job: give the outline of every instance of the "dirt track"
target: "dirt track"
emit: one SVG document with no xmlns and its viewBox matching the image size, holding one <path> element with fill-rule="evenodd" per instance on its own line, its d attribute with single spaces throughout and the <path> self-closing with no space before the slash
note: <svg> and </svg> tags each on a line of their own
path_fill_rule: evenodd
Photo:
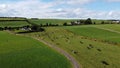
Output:
<svg viewBox="0 0 120 68">
<path fill-rule="evenodd" d="M 80 66 L 76 59 L 73 57 L 68 53 L 62 49 L 58 47 L 56 47 L 56 46 L 49 43 L 43 40 L 37 38 L 33 38 L 36 39 L 45 44 L 54 49 L 62 54 L 66 57 L 67 57 L 68 61 L 69 59 L 72 64 L 73 66 L 73 68 L 80 68 Z"/>
<path fill-rule="evenodd" d="M 62 54 L 66 57 L 67 57 L 68 61 L 69 59 L 72 64 L 73 66 L 73 68 L 81 68 L 79 64 L 75 58 L 73 57 L 68 53 L 62 49 L 58 47 L 56 47 L 56 46 L 45 41 L 41 39 L 35 38 L 37 37 L 32 37 L 32 38 L 37 40 L 45 44 L 54 49 Z M 13 34 L 14 34 L 13 32 L 9 31 L 7 31 L 8 33 Z M 25 36 L 20 34 L 19 34 L 15 34 L 16 35 Z"/>
</svg>

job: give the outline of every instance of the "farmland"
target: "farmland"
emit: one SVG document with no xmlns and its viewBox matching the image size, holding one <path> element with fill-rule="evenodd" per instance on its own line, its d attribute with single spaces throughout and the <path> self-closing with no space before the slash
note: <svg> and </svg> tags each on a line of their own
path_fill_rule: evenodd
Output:
<svg viewBox="0 0 120 68">
<path fill-rule="evenodd" d="M 28 25 L 30 25 L 26 20 L 26 18 L 13 17 L 0 17 L 0 27 L 20 27 Z"/>
<path fill-rule="evenodd" d="M 115 42 L 119 43 L 120 42 L 120 34 L 115 32 L 112 32 L 107 30 L 100 29 L 100 28 L 102 28 L 102 26 L 99 26 L 99 29 L 98 26 L 95 25 L 95 26 L 90 25 L 90 26 L 81 26 L 81 27 L 78 26 L 78 27 L 69 27 L 67 29 L 75 33 L 81 35 L 81 36 L 90 37 L 90 38 L 95 38 L 95 39 L 106 40 L 106 41 Z M 120 29 L 120 28 L 117 28 L 117 29 L 115 27 L 113 24 L 114 30 L 117 30 Z M 109 29 L 109 24 L 108 27 L 105 27 L 105 28 L 108 28 Z M 104 26 L 103 27 L 104 27 Z"/>
<path fill-rule="evenodd" d="M 10 20 L 15 21 L 17 20 L 22 21 L 26 19 L 27 18 L 17 17 L 0 17 L 0 21 L 7 21 L 5 20 L 10 21 L 12 21 Z"/>
<path fill-rule="evenodd" d="M 94 26 L 94 27 L 107 29 L 120 32 L 120 25 L 116 24 L 109 25 L 111 24 L 107 24 L 105 25 L 98 25 Z"/>
<path fill-rule="evenodd" d="M 4 31 L 0 31 L 0 68 L 42 68 L 40 67 L 45 68 L 71 68 L 71 64 L 70 63 L 65 57 L 49 47 L 42 43 L 38 41 L 28 37 L 18 36 L 17 36 L 13 34 L 9 34 L 8 32 Z"/>
<path fill-rule="evenodd" d="M 44 25 L 47 23 L 55 24 L 59 24 L 60 26 L 53 27 L 54 26 L 49 26 L 41 27 L 46 30 L 41 32 L 40 31 L 28 32 L 27 34 L 27 30 L 17 29 L 19 30 L 1 30 L 0 33 L 0 67 L 3 68 L 49 68 L 72 68 L 71 60 L 69 58 L 69 60 L 65 57 L 66 55 L 63 56 L 61 52 L 54 48 L 57 47 L 61 49 L 62 49 L 68 53 L 73 57 L 75 58 L 80 66 L 80 68 L 120 68 L 120 58 L 119 60 L 120 52 L 120 25 L 118 24 L 100 24 L 102 21 L 109 22 L 111 21 L 103 20 L 91 20 L 97 23 L 96 24 L 86 25 L 81 25 L 73 26 L 75 25 L 67 26 L 61 26 L 62 25 L 66 22 L 69 23 L 72 21 L 77 21 L 74 19 L 65 20 L 61 19 L 35 19 L 37 20 L 31 19 L 27 19 L 31 22 L 29 23 L 25 20 L 20 18 L 14 19 L 4 19 L 4 22 L 1 17 L 0 26 L 1 27 L 21 27 L 23 26 L 36 24 L 37 25 L 43 24 Z M 43 42 L 41 41 L 43 41 L 48 44 L 43 44 Z M 49 44 L 53 46 L 49 48 Z"/>
<path fill-rule="evenodd" d="M 101 24 L 102 22 L 107 23 L 111 23 L 113 21 L 107 20 L 102 20 L 92 19 L 92 22 L 95 22 L 97 24 Z"/>
<path fill-rule="evenodd" d="M 119 35 L 113 32 L 106 31 L 100 29 L 100 30 L 94 27 L 89 27 L 92 25 L 88 26 L 90 25 L 87 26 L 78 26 L 70 27 L 72 26 L 66 27 L 54 27 L 44 28 L 47 30 L 44 32 L 39 32 L 27 34 L 25 35 L 33 36 L 37 38 L 39 38 L 48 42 L 55 45 L 56 46 L 61 48 L 65 50 L 69 53 L 76 58 L 81 65 L 82 68 L 105 68 L 103 67 L 108 68 L 119 68 L 120 61 L 119 59 L 120 53 L 119 55 L 120 50 L 120 46 L 119 45 L 115 45 L 106 43 L 100 41 L 96 41 L 91 39 L 85 38 L 87 37 L 86 36 L 76 32 L 80 32 L 79 29 L 83 27 L 84 28 L 86 27 L 86 29 L 97 29 L 93 31 L 99 31 L 97 30 L 101 31 L 98 33 L 103 34 L 105 31 L 105 34 L 108 33 L 110 33 L 110 37 L 111 36 L 116 34 L 117 40 L 112 40 L 110 39 L 112 41 L 120 43 L 119 39 Z M 104 37 L 104 35 L 100 35 L 98 36 L 98 35 L 92 38 L 94 38 L 98 37 L 98 38 L 99 40 L 99 36 Z M 91 38 L 91 34 L 90 33 L 88 37 L 87 35 L 88 38 L 90 35 Z M 104 63 L 105 61 L 106 63 L 106 64 Z M 78 30 L 76 30 L 77 28 Z M 109 36 L 107 37 L 109 38 Z M 101 39 L 103 39 L 102 37 Z M 74 30 L 75 28 L 75 31 Z"/>
<path fill-rule="evenodd" d="M 29 25 L 31 24 L 29 24 L 25 21 L 2 21 L 4 22 L 0 22 L 0 27 L 19 27 Z"/>
</svg>

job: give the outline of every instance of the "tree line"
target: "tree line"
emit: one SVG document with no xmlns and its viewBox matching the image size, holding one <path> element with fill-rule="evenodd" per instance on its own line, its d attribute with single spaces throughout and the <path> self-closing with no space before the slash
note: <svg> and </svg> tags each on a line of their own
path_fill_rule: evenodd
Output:
<svg viewBox="0 0 120 68">
<path fill-rule="evenodd" d="M 94 22 L 90 19 L 92 18 L 87 18 L 89 19 L 83 20 L 72 21 L 69 23 L 65 22 L 64 24 L 63 22 L 63 26 L 67 26 L 80 25 L 85 25 L 96 24 L 96 22 Z M 120 20 L 119 22 L 114 22 L 110 20 L 106 21 L 102 20 L 104 21 L 100 21 L 102 22 L 98 24 L 116 24 L 114 23 L 119 24 L 120 24 Z"/>
<path fill-rule="evenodd" d="M 63 23 L 63 26 L 67 26 L 80 25 L 87 25 L 92 24 L 92 22 L 91 18 L 87 18 L 89 19 L 83 20 L 71 21 L 69 25 L 67 22 Z"/>
</svg>

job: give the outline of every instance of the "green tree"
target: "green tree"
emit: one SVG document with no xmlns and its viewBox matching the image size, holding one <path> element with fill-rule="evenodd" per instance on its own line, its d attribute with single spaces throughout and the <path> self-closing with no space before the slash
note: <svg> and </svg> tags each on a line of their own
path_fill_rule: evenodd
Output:
<svg viewBox="0 0 120 68">
<path fill-rule="evenodd" d="M 92 22 L 91 18 L 88 18 L 85 22 L 84 24 L 92 24 Z"/>
<path fill-rule="evenodd" d="M 31 25 L 31 30 L 34 31 L 38 31 L 36 32 L 40 31 L 44 31 L 44 28 L 41 28 L 41 27 L 37 25 L 33 25 L 32 27 Z"/>
<path fill-rule="evenodd" d="M 64 24 L 63 22 L 63 26 L 67 26 L 67 25 L 66 21 Z"/>
<path fill-rule="evenodd" d="M 105 24 L 104 20 L 103 22 L 102 20 L 101 24 Z"/>
</svg>

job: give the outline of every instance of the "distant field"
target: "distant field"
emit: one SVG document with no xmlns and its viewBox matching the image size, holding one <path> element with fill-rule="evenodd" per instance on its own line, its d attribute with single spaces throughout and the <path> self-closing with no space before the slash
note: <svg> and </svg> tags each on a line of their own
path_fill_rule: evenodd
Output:
<svg viewBox="0 0 120 68">
<path fill-rule="evenodd" d="M 63 25 L 64 22 L 65 24 L 65 22 L 69 24 L 70 24 L 70 22 L 79 20 L 81 19 L 39 19 L 35 20 L 33 19 L 29 19 L 31 22 L 39 25 L 40 24 L 44 24 L 48 23 L 55 24 Z M 104 21 L 106 23 L 111 23 L 111 21 L 106 20 L 97 20 L 93 19 L 92 22 L 94 23 L 95 22 L 97 24 L 101 24 L 102 21 Z M 83 20 L 85 20 L 84 18 Z"/>
<path fill-rule="evenodd" d="M 3 20 L 25 20 L 25 18 L 15 18 L 13 17 L 9 18 L 5 17 L 5 18 L 0 17 L 0 21 Z"/>
<path fill-rule="evenodd" d="M 106 20 L 101 20 L 93 19 L 92 22 L 94 23 L 95 21 L 96 24 L 100 24 L 104 21 L 104 23 L 111 23 L 113 21 Z"/>
<path fill-rule="evenodd" d="M 18 27 L 27 25 L 31 25 L 29 24 L 25 21 L 2 21 L 4 22 L 0 22 L 0 27 L 7 27 L 5 26 L 10 27 Z"/>
<path fill-rule="evenodd" d="M 119 25 L 117 28 L 115 24 L 115 26 L 113 25 L 109 26 L 111 25 L 106 26 L 108 25 L 104 26 L 106 25 L 101 26 L 103 25 L 88 25 L 86 26 L 80 26 L 68 27 L 64 27 L 67 29 L 79 35 L 92 38 L 103 40 L 106 40 L 107 41 L 120 43 L 120 34 L 115 32 L 107 31 L 109 30 L 99 29 L 104 27 L 105 28 L 111 28 L 112 29 L 113 27 L 113 30 L 119 30 L 120 29 Z M 113 26 L 112 28 L 110 27 Z M 98 29 L 98 27 L 99 27 L 99 28 Z"/>
<path fill-rule="evenodd" d="M 12 34 L 10 34 L 6 32 L 0 31 L 0 68 L 71 68 L 70 62 L 65 57 L 54 50 L 50 48 L 38 41 L 31 38 L 21 36 L 17 36 Z"/>
<path fill-rule="evenodd" d="M 93 27 L 95 27 L 107 29 L 120 32 L 120 24 L 106 24 L 104 25 L 97 25 Z"/>
<path fill-rule="evenodd" d="M 120 47 L 118 46 L 97 41 L 89 40 L 91 39 L 86 39 L 82 36 L 80 36 L 80 34 L 77 35 L 70 31 L 65 29 L 62 27 L 47 27 L 45 32 L 39 32 L 27 34 L 27 35 L 37 37 L 35 38 L 40 38 L 44 40 L 61 48 L 65 50 L 76 58 L 82 67 L 83 68 L 120 68 L 120 58 L 119 60 L 120 53 L 119 55 L 120 51 Z M 80 27 L 76 27 L 78 26 L 74 27 L 75 28 L 78 28 L 78 33 Z M 108 64 L 109 65 L 107 65 L 103 63 L 104 61 Z M 106 32 L 103 30 L 102 30 L 98 33 L 104 32 L 102 31 Z M 99 35 L 103 37 L 105 35 Z M 99 30 L 100 29 L 96 29 L 95 31 Z M 68 27 L 72 29 L 73 29 L 72 27 Z M 109 31 L 105 31 L 108 33 L 109 33 Z M 90 34 L 88 35 L 91 35 L 91 31 Z M 74 30 L 77 31 L 76 29 Z M 117 36 L 119 37 L 118 34 Z M 114 36 L 114 33 L 113 34 Z M 110 35 L 111 37 L 111 34 Z"/>
<path fill-rule="evenodd" d="M 61 25 L 66 22 L 69 23 L 72 21 L 77 21 L 74 19 L 67 19 L 69 20 L 65 19 L 42 19 L 34 20 L 30 19 L 31 22 L 39 25 L 42 24 L 50 23 L 53 24 L 57 24 Z"/>
</svg>

